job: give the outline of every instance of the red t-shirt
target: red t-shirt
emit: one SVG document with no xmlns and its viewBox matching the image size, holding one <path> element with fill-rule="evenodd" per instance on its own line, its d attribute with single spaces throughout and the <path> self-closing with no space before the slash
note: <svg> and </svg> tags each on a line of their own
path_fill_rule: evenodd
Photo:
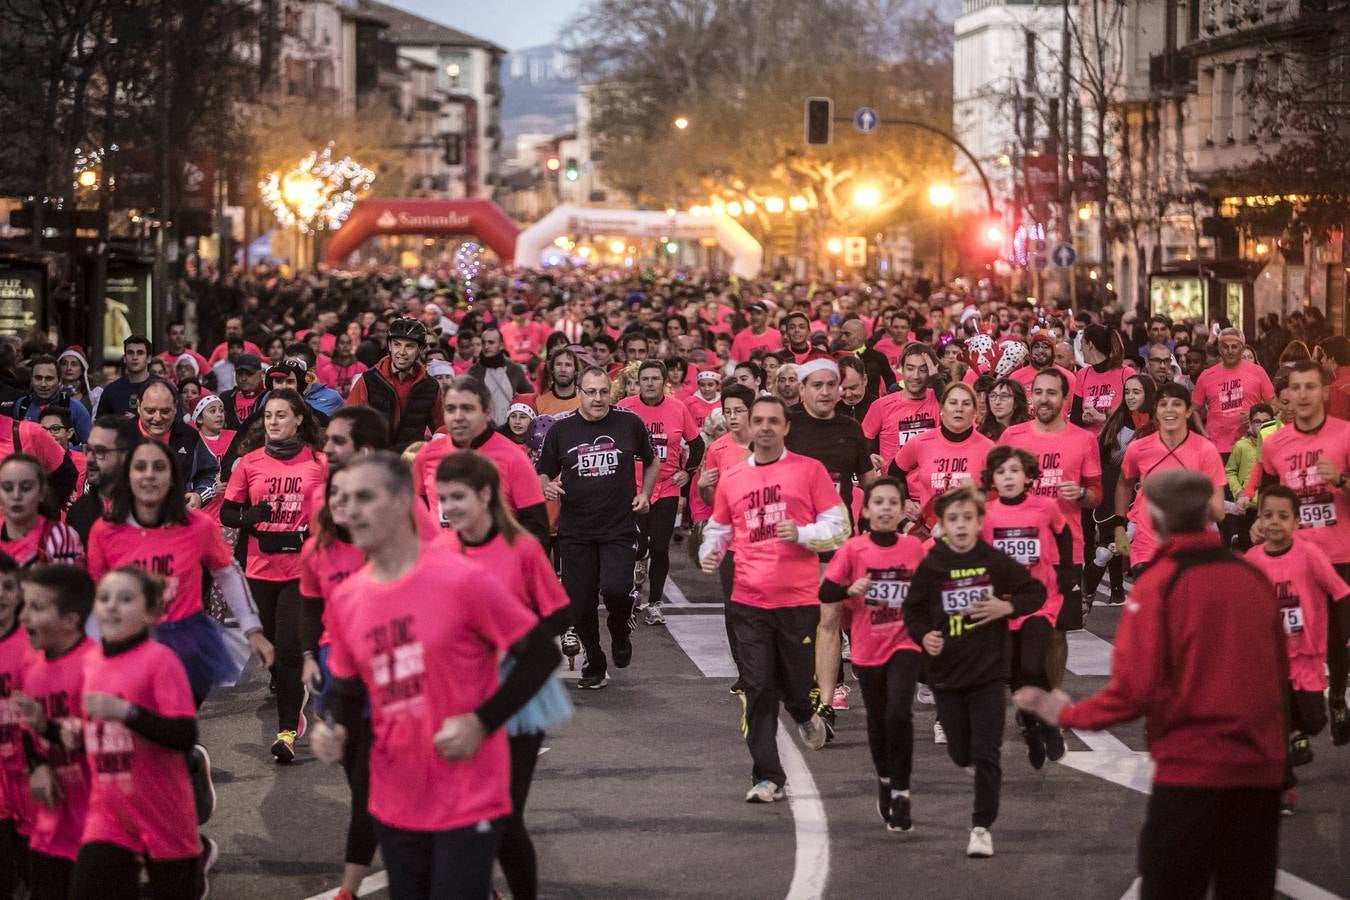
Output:
<svg viewBox="0 0 1350 900">
<path fill-rule="evenodd" d="M 879 440 L 879 454 L 886 460 L 894 459 L 904 445 L 914 437 L 937 428 L 940 418 L 940 405 L 934 393 L 927 389 L 920 400 L 911 399 L 903 390 L 880 397 L 870 406 L 862 421 L 863 434 L 868 438 Z"/>
<path fill-rule="evenodd" d="M 761 334 L 755 335 L 748 327 L 738 333 L 733 340 L 730 351 L 730 358 L 737 362 L 743 362 L 749 360 L 753 352 L 758 349 L 762 349 L 769 353 L 782 349 L 783 345 L 781 334 L 776 329 L 767 329 Z"/>
<path fill-rule="evenodd" d="M 228 343 L 222 342 L 215 347 L 208 360 L 210 366 L 214 366 L 216 363 L 226 359 L 228 355 Z M 263 351 L 255 344 L 246 340 L 243 343 L 244 352 L 252 354 L 262 359 L 264 355 Z"/>
<path fill-rule="evenodd" d="M 1223 454 L 1231 451 L 1233 444 L 1245 433 L 1241 419 L 1246 410 L 1257 403 L 1273 399 L 1274 393 L 1270 378 L 1259 365 L 1240 359 L 1238 365 L 1231 369 L 1218 365 L 1204 370 L 1196 381 L 1191 400 L 1196 407 L 1205 406 L 1207 413 L 1205 423 L 1207 433 L 1217 449 Z"/>
<path fill-rule="evenodd" d="M 265 502 L 272 508 L 270 519 L 253 527 L 256 532 L 288 533 L 308 530 L 313 516 L 319 507 L 315 497 L 322 499 L 322 486 L 326 483 L 327 469 L 325 457 L 307 448 L 286 461 L 266 455 L 265 447 L 247 454 L 238 461 L 226 487 L 224 500 L 250 506 Z M 299 553 L 263 553 L 256 536 L 249 534 L 246 576 L 264 581 L 279 582 L 298 579 L 300 572 Z"/>
<path fill-rule="evenodd" d="M 512 811 L 509 790 L 510 763 L 504 730 L 489 735 L 470 760 L 449 762 L 437 753 L 433 740 L 446 718 L 472 712 L 497 690 L 500 655 L 534 627 L 537 617 L 501 587 L 496 576 L 462 555 L 424 551 L 411 569 L 395 582 L 377 583 L 366 566 L 340 585 L 326 611 L 330 649 L 329 666 L 335 677 L 361 677 L 370 695 L 373 737 L 369 810 L 378 821 L 396 828 L 418 831 L 450 830 L 506 816 Z"/>
<path fill-rule="evenodd" d="M 35 803 L 30 848 L 36 852 L 61 859 L 74 860 L 79 849 L 89 803 L 90 774 L 85 753 L 81 750 L 70 751 L 60 742 L 51 744 L 30 731 L 38 750 L 50 763 L 61 788 L 63 800 L 56 810 Z M 84 672 L 87 658 L 100 653 L 98 644 L 85 637 L 75 648 L 52 661 L 39 654 L 23 675 L 23 690 L 40 704 L 46 717 L 55 723 L 83 719 Z"/>
<path fill-rule="evenodd" d="M 1295 690 L 1323 693 L 1327 688 L 1325 668 L 1330 603 L 1343 601 L 1350 593 L 1350 588 L 1338 575 L 1326 555 L 1308 536 L 1308 531 L 1298 531 L 1290 548 L 1279 555 L 1271 555 L 1263 545 L 1247 551 L 1246 559 L 1264 572 L 1274 585 L 1281 610 L 1281 623 L 1287 639 L 1290 667 L 1290 680 Z"/>
<path fill-rule="evenodd" d="M 1170 451 L 1162 440 L 1161 433 L 1155 432 L 1135 439 L 1128 445 L 1121 466 L 1121 477 L 1131 484 L 1141 482 L 1154 473 L 1180 468 L 1192 470 L 1208 477 L 1221 493 L 1226 485 L 1226 475 L 1222 461 L 1213 444 L 1205 438 L 1190 431 L 1180 445 Z M 1137 491 L 1127 518 L 1136 525 L 1136 533 L 1131 541 L 1130 554 L 1131 566 L 1150 562 L 1156 552 L 1157 544 L 1143 491 Z"/>
<path fill-rule="evenodd" d="M 12 821 L 20 824 L 22 833 L 27 834 L 32 804 L 28 791 L 26 770 L 21 737 L 23 730 L 20 717 L 10 698 L 13 692 L 23 690 L 23 672 L 41 656 L 32 648 L 26 630 L 16 624 L 7 637 L 0 638 L 0 821 Z"/>
<path fill-rule="evenodd" d="M 541 504 L 544 500 L 538 477 L 524 449 L 496 431 L 490 431 L 487 440 L 472 449 L 490 459 L 498 469 L 503 501 L 511 512 Z M 436 471 L 442 459 L 458 451 L 451 438 L 441 437 L 430 441 L 417 452 L 412 464 L 414 483 L 417 495 L 434 513 L 439 510 L 436 487 Z M 447 527 L 442 520 L 442 527 Z"/>
<path fill-rule="evenodd" d="M 681 401 L 665 397 L 655 406 L 647 404 L 638 396 L 622 398 L 617 405 L 638 415 L 648 429 L 654 453 L 659 461 L 659 476 L 651 499 L 653 503 L 666 497 L 679 496 L 680 490 L 672 480 L 675 472 L 679 471 L 684 454 L 684 444 L 691 442 L 701 433 L 688 407 Z M 635 471 L 639 487 L 642 482 L 642 465 L 637 461 Z"/>
<path fill-rule="evenodd" d="M 887 547 L 877 544 L 869 533 L 851 538 L 832 556 L 823 577 L 846 588 L 861 577 L 871 578 L 871 586 L 864 596 L 850 596 L 843 600 L 853 664 L 865 666 L 884 666 L 896 652 L 919 652 L 919 647 L 906 631 L 902 615 L 902 606 L 907 598 L 910 580 L 926 553 L 919 539 L 898 534 L 896 544 Z"/>
<path fill-rule="evenodd" d="M 506 351 L 512 360 L 518 363 L 523 363 L 540 354 L 551 331 L 545 324 L 537 322 L 526 321 L 524 325 L 518 325 L 513 321 L 508 321 L 500 326 L 500 331 Z"/>
<path fill-rule="evenodd" d="M 1100 481 L 1102 475 L 1100 451 L 1092 433 L 1068 423 L 1058 432 L 1043 432 L 1038 430 L 1036 421 L 1009 426 L 1001 435 L 999 443 L 1027 450 L 1036 457 L 1041 473 L 1032 488 L 1032 493 L 1057 503 L 1062 515 L 1067 522 L 1073 539 L 1073 564 L 1083 564 L 1084 537 L 1082 530 L 1081 506 L 1078 502 L 1062 499 L 1057 489 L 1060 483 L 1074 483 L 1081 486 L 1093 479 Z M 1111 498 L 1104 498 L 1101 502 L 1110 503 Z"/>
<path fill-rule="evenodd" d="M 353 357 L 347 365 L 339 365 L 334 362 L 329 362 L 329 368 L 332 379 L 330 386 L 337 390 L 344 399 L 348 396 L 354 383 L 367 368 L 363 363 Z M 472 365 L 472 361 L 468 361 L 462 372 L 457 368 L 455 374 L 460 375 L 467 371 L 468 367 Z"/>
<path fill-rule="evenodd" d="M 704 469 L 719 468 L 719 476 L 725 475 L 728 468 L 745 460 L 750 454 L 750 450 L 737 443 L 734 435 L 728 433 L 720 436 L 712 442 L 706 450 L 700 468 L 700 474 Z M 712 514 L 712 507 L 703 501 L 698 489 L 696 476 L 690 493 L 689 506 L 691 521 L 696 522 L 706 521 Z"/>
<path fill-rule="evenodd" d="M 55 472 L 64 463 L 66 452 L 37 422 L 24 420 L 19 422 L 20 451 L 37 458 L 47 473 Z M 17 451 L 14 445 L 14 419 L 0 413 L 0 462 Z"/>
<path fill-rule="evenodd" d="M 211 572 L 230 566 L 233 558 L 231 550 L 225 543 L 218 525 L 210 516 L 198 510 L 188 510 L 189 523 L 185 525 L 172 524 L 148 529 L 129 521 L 119 525 L 100 518 L 91 528 L 87 570 L 96 583 L 108 572 L 121 566 L 132 565 L 160 575 L 165 581 L 162 622 L 174 622 L 204 611 L 202 569 Z"/>
<path fill-rule="evenodd" d="M 1263 474 L 1277 476 L 1282 484 L 1294 491 L 1300 498 L 1300 519 L 1299 534 L 1321 549 L 1334 564 L 1350 563 L 1350 498 L 1345 491 L 1323 481 L 1317 472 L 1318 461 L 1329 460 L 1341 473 L 1350 470 L 1350 422 L 1328 417 L 1319 428 L 1311 432 L 1302 432 L 1294 425 L 1280 428 L 1267 436 L 1262 444 L 1260 461 L 1253 469 L 1245 494 L 1251 498 L 1259 486 Z"/>
<path fill-rule="evenodd" d="M 1039 609 L 1030 615 L 1014 618 L 1007 624 L 1010 630 L 1017 631 L 1026 619 L 1037 615 L 1055 624 L 1064 599 L 1059 590 L 1055 568 L 1060 562 L 1055 534 L 1065 529 L 1066 521 L 1056 502 L 1028 493 L 1020 503 L 1009 504 L 996 494 L 992 495 L 987 505 L 981 538 L 1028 569 L 1029 573 L 1047 588 L 1046 600 Z"/>
<path fill-rule="evenodd" d="M 781 540 L 776 535 L 776 524 L 787 520 L 799 525 L 813 523 L 822 512 L 844 506 L 825 467 L 817 460 L 785 451 L 780 460 L 768 465 L 756 465 L 752 458 L 721 471 L 716 492 L 712 519 L 733 528 L 729 552 L 736 554 L 731 600 L 750 606 L 767 609 L 810 605 L 818 602 L 819 555 L 798 543 Z"/>
<path fill-rule="evenodd" d="M 1084 408 L 1095 408 L 1106 418 L 1123 400 L 1123 382 L 1134 374 L 1133 370 L 1123 366 L 1101 373 L 1089 366 L 1078 370 L 1073 379 L 1074 396 L 1080 397 Z M 1103 423 L 1095 423 L 1084 426 L 1095 435 L 1099 433 Z"/>
<path fill-rule="evenodd" d="M 569 606 L 569 600 L 543 548 L 536 539 L 527 534 L 518 535 L 513 542 L 509 542 L 499 533 L 485 544 L 477 546 L 464 545 L 457 532 L 447 529 L 437 543 L 453 552 L 462 554 L 480 565 L 484 570 L 498 574 L 501 586 L 513 597 L 521 601 L 541 619 Z"/>
<path fill-rule="evenodd" d="M 326 547 L 320 548 L 315 537 L 306 540 L 301 553 L 301 570 L 299 582 L 299 592 L 302 597 L 317 597 L 325 601 L 325 629 L 318 640 L 321 647 L 328 644 L 326 625 L 327 619 L 327 604 L 339 586 L 366 563 L 365 555 L 353 545 L 334 539 Z"/>
<path fill-rule="evenodd" d="M 897 467 L 908 474 L 907 481 L 908 492 L 926 511 L 937 496 L 954 487 L 975 481 L 983 470 L 988 453 L 995 445 L 989 438 L 972 430 L 967 438 L 959 442 L 949 441 L 939 428 L 922 433 L 906 443 L 895 457 Z"/>
<path fill-rule="evenodd" d="M 92 780 L 87 817 L 84 824 L 82 843 L 109 842 L 157 861 L 195 857 L 201 852 L 193 794 L 184 754 L 148 740 L 117 721 L 85 721 L 83 746 L 88 757 Z M 183 664 L 172 650 L 149 639 L 133 648 L 111 658 L 98 651 L 85 655 L 84 683 L 92 690 L 112 694 L 152 713 L 169 718 L 195 718 L 196 709 Z"/>
</svg>

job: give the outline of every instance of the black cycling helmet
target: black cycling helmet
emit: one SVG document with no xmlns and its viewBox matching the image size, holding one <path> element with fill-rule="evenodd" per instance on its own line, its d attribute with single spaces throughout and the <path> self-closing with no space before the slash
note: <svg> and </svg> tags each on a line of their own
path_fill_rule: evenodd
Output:
<svg viewBox="0 0 1350 900">
<path fill-rule="evenodd" d="M 427 333 L 426 327 L 420 320 L 409 317 L 401 317 L 390 323 L 387 335 L 388 339 L 404 339 L 416 341 L 420 343 L 424 341 Z"/>
</svg>

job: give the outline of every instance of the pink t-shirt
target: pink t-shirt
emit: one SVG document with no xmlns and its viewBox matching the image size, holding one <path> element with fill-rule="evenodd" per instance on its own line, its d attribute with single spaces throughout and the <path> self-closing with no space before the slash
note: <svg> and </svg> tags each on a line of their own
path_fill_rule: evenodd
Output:
<svg viewBox="0 0 1350 900">
<path fill-rule="evenodd" d="M 499 327 L 505 349 L 512 360 L 518 363 L 523 363 L 540 354 L 552 330 L 542 323 L 527 320 L 523 325 L 518 325 L 513 321 L 507 321 Z"/>
<path fill-rule="evenodd" d="M 1128 445 L 1121 466 L 1121 477 L 1131 484 L 1141 483 L 1151 475 L 1159 472 L 1180 468 L 1198 472 L 1209 478 L 1218 491 L 1222 492 L 1226 484 L 1226 475 L 1222 461 L 1213 443 L 1191 431 L 1176 448 L 1170 449 L 1163 443 L 1161 433 L 1155 432 L 1134 440 Z M 1143 491 L 1139 489 L 1136 493 L 1127 518 L 1137 526 L 1130 548 L 1130 562 L 1132 566 L 1150 562 L 1156 552 L 1157 544 Z"/>
<path fill-rule="evenodd" d="M 330 386 L 339 391 L 344 399 L 349 395 L 352 387 L 361 374 L 367 370 L 366 365 L 353 357 L 347 365 L 339 365 L 331 360 L 329 364 L 333 381 Z M 455 375 L 464 374 L 473 361 L 469 361 L 462 371 L 457 369 Z"/>
<path fill-rule="evenodd" d="M 86 754 L 81 750 L 70 751 L 61 743 L 50 744 L 30 731 L 39 752 L 47 758 L 59 783 L 63 799 L 55 811 L 41 804 L 33 804 L 34 816 L 30 841 L 31 850 L 60 859 L 74 860 L 79 848 L 89 802 L 90 775 Z M 23 690 L 40 704 L 46 717 L 53 722 L 77 721 L 83 718 L 84 673 L 86 662 L 91 655 L 100 655 L 98 645 L 86 637 L 74 649 L 51 661 L 40 655 L 30 664 L 23 677 Z"/>
<path fill-rule="evenodd" d="M 1077 502 L 1063 499 L 1059 496 L 1058 485 L 1062 482 L 1083 485 L 1091 479 L 1100 480 L 1102 473 L 1099 447 L 1090 431 L 1070 424 L 1056 432 L 1039 432 L 1036 422 L 1025 422 L 1010 426 L 1001 435 L 999 443 L 1027 450 L 1036 457 L 1041 473 L 1031 489 L 1033 494 L 1057 503 L 1063 518 L 1067 521 L 1073 540 L 1073 564 L 1083 564 L 1084 537 L 1082 531 L 1081 505 Z M 1111 503 L 1111 498 L 1104 498 L 1102 502 Z"/>
<path fill-rule="evenodd" d="M 720 394 L 711 400 L 706 400 L 699 393 L 695 393 L 687 397 L 684 401 L 696 424 L 700 430 L 713 410 L 720 409 L 721 404 Z"/>
<path fill-rule="evenodd" d="M 466 546 L 455 531 L 447 530 L 437 543 L 452 552 L 459 553 L 479 564 L 487 571 L 499 574 L 501 586 L 513 597 L 521 601 L 538 617 L 543 618 L 569 606 L 569 600 L 543 548 L 536 539 L 527 534 L 518 535 L 510 544 L 500 533 L 481 546 Z"/>
<path fill-rule="evenodd" d="M 84 721 L 84 744 L 92 777 L 88 811 L 81 843 L 108 842 L 158 861 L 194 857 L 201 853 L 194 800 L 185 757 L 181 752 L 156 744 L 116 721 Z M 183 665 L 171 649 L 148 639 L 137 646 L 111 658 L 98 651 L 86 656 L 84 678 L 87 689 L 112 694 L 154 714 L 170 718 L 196 718 L 195 704 Z"/>
<path fill-rule="evenodd" d="M 19 437 L 22 452 L 37 457 L 46 473 L 53 473 L 65 462 L 66 450 L 36 422 L 24 420 L 19 422 Z M 15 452 L 13 419 L 0 413 L 0 462 Z"/>
<path fill-rule="evenodd" d="M 782 336 L 777 330 L 769 328 L 759 335 L 755 335 L 750 329 L 746 328 L 738 333 L 733 340 L 730 352 L 730 358 L 737 362 L 748 361 L 755 350 L 762 349 L 768 352 L 774 352 L 783 348 Z"/>
<path fill-rule="evenodd" d="M 1231 369 L 1218 365 L 1204 370 L 1196 381 L 1192 396 L 1193 405 L 1206 408 L 1206 431 L 1217 449 L 1222 453 L 1230 452 L 1233 445 L 1244 433 L 1242 417 L 1246 410 L 1257 403 L 1273 399 L 1274 393 L 1271 381 L 1264 369 L 1246 360 L 1239 360 L 1238 365 Z"/>
<path fill-rule="evenodd" d="M 712 520 L 732 527 L 732 539 L 728 550 L 736 555 L 731 600 L 750 606 L 769 609 L 818 604 L 819 555 L 797 543 L 778 539 L 776 531 L 777 522 L 790 521 L 800 525 L 813 523 L 822 512 L 844 506 L 825 467 L 817 460 L 786 451 L 779 460 L 768 465 L 755 465 L 753 458 L 721 471 L 716 492 Z"/>
<path fill-rule="evenodd" d="M 653 503 L 666 497 L 679 496 L 680 490 L 672 480 L 675 473 L 680 470 L 684 452 L 683 444 L 693 441 L 701 432 L 689 409 L 683 402 L 670 398 L 663 398 L 659 404 L 652 406 L 634 396 L 621 399 L 617 405 L 636 414 L 647 427 L 655 455 L 659 462 L 659 476 L 651 499 Z M 635 462 L 635 473 L 640 487 L 643 478 L 641 462 Z"/>
<path fill-rule="evenodd" d="M 267 502 L 272 511 L 270 518 L 254 527 L 257 532 L 288 532 L 307 531 L 322 498 L 322 486 L 326 483 L 327 467 L 324 455 L 305 449 L 287 461 L 266 455 L 264 447 L 247 454 L 238 461 L 226 487 L 225 500 L 250 505 Z M 299 553 L 262 553 L 256 537 L 250 534 L 246 570 L 247 577 L 265 581 L 278 582 L 298 579 L 300 572 Z"/>
<path fill-rule="evenodd" d="M 897 651 L 919 652 L 919 647 L 907 633 L 903 621 L 902 610 L 913 574 L 925 555 L 922 543 L 915 538 L 899 534 L 894 545 L 887 548 L 877 544 L 869 533 L 850 538 L 832 557 L 824 574 L 824 578 L 846 588 L 861 577 L 868 577 L 872 584 L 863 596 L 850 596 L 843 600 L 853 664 L 865 666 L 884 666 Z"/>
<path fill-rule="evenodd" d="M 932 390 L 926 390 L 922 398 L 918 400 L 911 399 L 903 390 L 879 398 L 870 406 L 862 422 L 863 433 L 867 438 L 879 440 L 879 453 L 886 461 L 894 458 L 908 441 L 925 432 L 936 429 L 940 420 L 940 404 Z"/>
<path fill-rule="evenodd" d="M 1328 633 L 1329 602 L 1342 602 L 1350 593 L 1350 587 L 1339 577 L 1325 553 L 1307 537 L 1308 531 L 1298 531 L 1290 549 L 1278 555 L 1269 554 L 1264 546 L 1256 546 L 1246 553 L 1247 560 L 1263 571 L 1274 585 L 1281 610 L 1281 622 L 1287 641 L 1290 664 L 1290 680 L 1295 690 L 1323 693 L 1327 687 L 1325 668 Z"/>
<path fill-rule="evenodd" d="M 473 449 L 490 459 L 496 467 L 500 478 L 503 501 L 511 512 L 543 503 L 544 499 L 538 477 L 524 449 L 494 430 L 485 442 Z M 436 470 L 442 460 L 458 450 L 451 439 L 445 437 L 430 441 L 417 452 L 412 465 L 416 493 L 432 511 L 439 513 L 436 485 Z"/>
<path fill-rule="evenodd" d="M 103 519 L 97 520 L 91 529 L 87 570 L 96 583 L 108 572 L 121 566 L 132 565 L 161 576 L 165 582 L 162 622 L 178 621 L 204 611 L 202 592 L 202 570 L 214 571 L 230 565 L 233 558 L 231 550 L 225 543 L 218 525 L 206 514 L 197 510 L 188 510 L 189 525 L 169 525 L 148 529 L 131 522 L 115 524 Z"/>
<path fill-rule="evenodd" d="M 208 361 L 211 366 L 227 358 L 228 354 L 228 342 L 222 342 L 213 349 Z M 243 352 L 252 354 L 262 359 L 264 355 L 263 351 L 253 342 L 245 340 L 243 343 Z"/>
<path fill-rule="evenodd" d="M 500 655 L 533 628 L 537 618 L 499 585 L 498 576 L 459 554 L 424 551 L 411 569 L 395 582 L 377 583 L 366 566 L 341 584 L 326 609 L 331 671 L 337 677 L 361 677 L 370 695 L 372 724 L 370 812 L 378 821 L 396 828 L 418 831 L 450 830 L 502 817 L 511 813 L 507 735 L 500 729 L 487 737 L 475 755 L 465 762 L 449 762 L 437 753 L 433 740 L 446 718 L 472 712 L 497 690 Z"/>
<path fill-rule="evenodd" d="M 981 537 L 993 546 L 1027 568 L 1030 574 L 1044 585 L 1047 591 L 1046 601 L 1035 613 L 1010 620 L 1008 627 L 1014 631 L 1019 630 L 1025 620 L 1037 615 L 1055 625 L 1063 602 L 1055 569 L 1060 560 L 1055 535 L 1066 527 L 1066 521 L 1056 502 L 1028 493 L 1020 503 L 1009 504 L 996 494 L 988 501 Z"/>
<path fill-rule="evenodd" d="M 32 648 L 26 631 L 16 624 L 8 636 L 0 639 L 0 821 L 12 821 L 19 824 L 23 834 L 27 833 L 32 813 L 21 737 L 23 730 L 20 717 L 10 698 L 13 692 L 22 690 L 24 671 L 41 656 Z"/>
<path fill-rule="evenodd" d="M 951 488 L 975 481 L 983 470 L 988 453 L 994 446 L 994 441 L 972 430 L 966 439 L 959 442 L 950 442 L 938 428 L 919 435 L 906 443 L 895 457 L 896 466 L 907 474 L 907 488 L 909 493 L 925 510 L 926 518 L 932 501 L 938 496 Z"/>
<path fill-rule="evenodd" d="M 730 467 L 745 460 L 750 454 L 749 449 L 737 443 L 734 435 L 728 433 L 720 436 L 712 442 L 705 452 L 700 471 L 712 468 L 719 468 L 719 477 L 725 474 Z M 697 487 L 697 478 L 694 478 L 695 486 L 691 489 L 689 501 L 691 521 L 696 522 L 706 521 L 711 516 L 712 507 L 704 502 Z"/>
<path fill-rule="evenodd" d="M 1123 400 L 1123 386 L 1125 380 L 1135 374 L 1133 370 L 1123 366 L 1101 373 L 1089 366 L 1078 370 L 1072 382 L 1074 395 L 1080 398 L 1084 408 L 1094 408 L 1106 418 Z M 1099 433 L 1103 423 L 1095 423 L 1084 426 L 1095 435 Z"/>
<path fill-rule="evenodd" d="M 1245 494 L 1253 497 L 1263 474 L 1278 476 L 1280 483 L 1293 490 L 1300 497 L 1300 521 L 1299 534 L 1321 549 L 1334 564 L 1350 564 L 1350 495 L 1321 479 L 1317 471 L 1318 461 L 1329 460 L 1339 472 L 1350 471 L 1350 424 L 1343 420 L 1327 417 L 1322 426 L 1311 432 L 1302 432 L 1294 425 L 1280 428 L 1267 436 L 1262 445 L 1260 463 L 1254 467 Z"/>
</svg>

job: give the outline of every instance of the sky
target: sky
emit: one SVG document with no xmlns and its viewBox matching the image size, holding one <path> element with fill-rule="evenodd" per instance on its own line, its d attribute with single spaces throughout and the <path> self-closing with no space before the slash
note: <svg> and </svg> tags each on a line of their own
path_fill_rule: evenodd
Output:
<svg viewBox="0 0 1350 900">
<path fill-rule="evenodd" d="M 559 29 L 584 6 L 586 0 L 495 0 L 485 3 L 468 0 L 384 0 L 427 18 L 489 40 L 511 51 L 552 42 L 556 39 Z"/>
</svg>

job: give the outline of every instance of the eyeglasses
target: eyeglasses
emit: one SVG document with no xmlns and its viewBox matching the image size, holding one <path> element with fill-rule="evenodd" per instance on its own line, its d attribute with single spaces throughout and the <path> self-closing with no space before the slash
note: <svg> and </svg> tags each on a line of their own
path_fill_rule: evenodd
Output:
<svg viewBox="0 0 1350 900">
<path fill-rule="evenodd" d="M 55 435 L 67 430 L 65 426 L 57 424 L 57 425 L 42 426 L 44 430 L 51 434 Z"/>
<path fill-rule="evenodd" d="M 125 453 L 127 448 L 125 446 L 111 447 L 88 445 L 85 452 L 87 456 L 96 460 L 101 460 L 106 458 L 112 454 L 118 454 Z"/>
<path fill-rule="evenodd" d="M 599 398 L 608 394 L 608 390 L 604 389 L 581 389 L 580 393 L 584 396 L 590 398 Z"/>
</svg>

